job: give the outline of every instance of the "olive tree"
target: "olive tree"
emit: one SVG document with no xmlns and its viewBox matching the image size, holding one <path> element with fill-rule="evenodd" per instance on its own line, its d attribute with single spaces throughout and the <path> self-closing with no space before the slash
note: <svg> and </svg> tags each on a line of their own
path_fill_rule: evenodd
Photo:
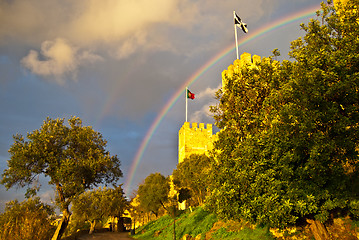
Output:
<svg viewBox="0 0 359 240">
<path fill-rule="evenodd" d="M 40 129 L 36 130 L 27 134 L 27 140 L 20 133 L 14 136 L 14 142 L 9 150 L 10 156 L 8 163 L 8 168 L 3 171 L 1 183 L 8 189 L 15 186 L 21 187 L 30 186 L 31 184 L 38 175 L 44 175 L 50 179 L 48 183 L 55 187 L 56 201 L 62 212 L 63 216 L 52 239 L 60 239 L 69 222 L 70 215 L 69 206 L 73 199 L 86 190 L 104 183 L 108 184 L 117 182 L 122 175 L 120 167 L 120 162 L 117 156 L 111 156 L 109 152 L 105 150 L 107 143 L 100 133 L 95 131 L 90 126 L 83 126 L 80 118 L 72 117 L 68 122 L 68 127 L 65 123 L 64 119 L 55 119 L 47 118 L 44 122 Z"/>
</svg>

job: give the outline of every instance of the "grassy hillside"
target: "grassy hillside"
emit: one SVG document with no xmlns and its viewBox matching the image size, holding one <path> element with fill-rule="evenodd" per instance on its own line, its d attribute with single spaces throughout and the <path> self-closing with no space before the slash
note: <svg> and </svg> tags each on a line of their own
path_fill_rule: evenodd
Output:
<svg viewBox="0 0 359 240">
<path fill-rule="evenodd" d="M 245 240 L 257 239 L 270 240 L 274 238 L 267 227 L 257 227 L 252 230 L 252 227 L 244 223 L 225 222 L 219 221 L 215 215 L 206 211 L 199 207 L 192 212 L 188 211 L 181 214 L 176 220 L 176 239 L 182 239 L 184 235 L 188 234 L 192 237 L 198 237 L 195 239 L 247 239 Z M 173 239 L 173 220 L 170 216 L 166 215 L 155 221 L 150 222 L 144 226 L 136 230 L 136 234 L 134 238 L 143 240 L 150 239 Z"/>
<path fill-rule="evenodd" d="M 309 225 L 299 226 L 281 230 L 277 229 L 269 229 L 266 227 L 254 226 L 245 222 L 226 221 L 222 221 L 213 214 L 206 211 L 199 207 L 192 212 L 188 210 L 176 218 L 176 239 L 181 240 L 186 234 L 197 240 L 202 239 L 218 239 L 255 240 L 259 239 L 264 240 L 280 239 L 284 240 L 305 239 L 314 239 L 310 229 Z M 173 220 L 170 216 L 166 215 L 155 221 L 152 221 L 140 228 L 136 230 L 137 234 L 132 237 L 141 240 L 154 239 L 173 240 Z M 359 221 L 351 219 L 348 216 L 343 218 L 336 218 L 326 226 L 330 236 L 334 239 L 348 240 L 359 239 Z"/>
</svg>

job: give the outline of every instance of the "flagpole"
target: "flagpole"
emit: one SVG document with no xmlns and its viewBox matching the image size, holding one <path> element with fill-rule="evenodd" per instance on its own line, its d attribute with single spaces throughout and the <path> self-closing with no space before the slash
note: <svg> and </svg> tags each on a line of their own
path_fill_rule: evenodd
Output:
<svg viewBox="0 0 359 240">
<path fill-rule="evenodd" d="M 187 107 L 188 103 L 188 87 L 186 87 L 185 93 L 186 107 L 186 123 L 187 121 L 187 117 L 188 105 Z"/>
<path fill-rule="evenodd" d="M 235 22 L 234 23 L 235 37 L 236 49 L 236 53 L 237 59 L 239 59 L 238 48 L 237 32 L 237 28 Z M 233 12 L 233 16 L 234 18 L 232 19 L 236 19 L 236 15 L 234 10 Z"/>
</svg>

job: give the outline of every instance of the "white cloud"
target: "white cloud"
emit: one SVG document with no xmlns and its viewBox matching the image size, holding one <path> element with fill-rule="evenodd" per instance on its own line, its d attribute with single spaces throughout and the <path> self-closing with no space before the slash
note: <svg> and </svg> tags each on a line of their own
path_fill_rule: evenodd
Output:
<svg viewBox="0 0 359 240">
<path fill-rule="evenodd" d="M 195 122 L 199 123 L 204 122 L 208 122 L 211 118 L 212 120 L 212 114 L 209 110 L 210 106 L 214 104 L 209 103 L 204 105 L 203 105 L 201 109 L 197 111 L 196 111 L 192 114 L 191 114 L 190 118 L 190 122 Z"/>
<path fill-rule="evenodd" d="M 215 96 L 215 95 L 219 88 L 221 88 L 221 84 L 216 87 L 217 88 L 212 88 L 208 87 L 204 90 L 198 93 L 196 97 L 199 98 L 212 98 L 212 100 Z"/>
<path fill-rule="evenodd" d="M 213 0 L 149 0 L 87 0 L 77 1 L 65 0 L 61 1 L 55 0 L 31 0 L 27 1 L 17 0 L 11 1 L 0 1 L 0 46 L 13 44 L 10 42 L 16 42 L 29 49 L 37 49 L 41 47 L 41 51 L 32 50 L 21 60 L 24 67 L 45 78 L 52 78 L 63 85 L 66 74 L 76 80 L 76 73 L 81 62 L 95 62 L 102 58 L 93 54 L 90 50 L 119 59 L 125 59 L 138 52 L 144 53 L 158 51 L 169 52 L 188 56 L 201 54 L 201 52 L 220 47 L 227 43 L 227 39 L 232 36 L 232 11 L 242 5 L 238 10 L 246 21 L 250 19 L 258 19 L 264 14 L 268 13 L 268 7 L 276 4 L 269 4 L 269 0 L 240 1 L 226 0 L 220 2 Z"/>
<path fill-rule="evenodd" d="M 82 11 L 79 17 L 72 22 L 70 30 L 74 37 L 79 39 L 83 42 L 94 41 L 110 42 L 114 40 L 118 40 L 126 36 L 131 35 L 135 32 L 141 29 L 144 30 L 152 24 L 169 20 L 171 15 L 175 10 L 176 1 L 162 0 L 155 0 L 151 1 L 145 0 L 130 1 L 124 0 L 105 0 L 99 1 L 95 0 L 92 0 L 84 2 Z"/>
<path fill-rule="evenodd" d="M 65 73 L 74 71 L 76 69 L 75 54 L 76 50 L 71 47 L 64 39 L 57 39 L 54 41 L 46 41 L 42 43 L 41 50 L 41 54 L 44 60 L 40 60 L 38 51 L 31 50 L 27 56 L 22 60 L 23 65 L 28 68 L 33 72 L 40 75 L 61 75 Z"/>
<path fill-rule="evenodd" d="M 213 121 L 213 113 L 210 112 L 210 106 L 214 106 L 217 104 L 217 100 L 215 100 L 215 94 L 217 90 L 222 86 L 220 84 L 218 87 L 214 88 L 209 88 L 209 87 L 202 91 L 197 94 L 196 93 L 196 97 L 195 101 L 198 101 L 198 105 L 203 107 L 196 111 L 194 111 L 194 113 L 190 115 L 190 121 L 193 122 L 208 122 Z"/>
<path fill-rule="evenodd" d="M 122 42 L 113 56 L 119 59 L 123 59 L 128 57 L 132 54 L 138 50 L 139 46 L 143 45 L 147 42 L 146 39 L 146 33 L 142 32 L 138 32 L 133 35 L 129 37 Z"/>
<path fill-rule="evenodd" d="M 29 70 L 35 74 L 45 77 L 49 77 L 53 76 L 58 84 L 64 84 L 64 75 L 71 75 L 74 80 L 76 79 L 76 75 L 78 67 L 83 64 L 90 62 L 90 63 L 102 60 L 102 58 L 88 51 L 84 51 L 80 52 L 77 48 L 72 46 L 69 42 L 62 38 L 58 38 L 53 41 L 46 41 L 42 43 L 40 53 L 34 50 L 30 50 L 29 54 L 21 60 L 22 65 Z"/>
<path fill-rule="evenodd" d="M 172 44 L 169 44 L 173 33 L 171 31 L 176 29 L 188 29 L 192 28 L 198 17 L 197 4 L 189 0 L 138 0 L 134 1 L 122 0 L 105 0 L 101 1 L 93 0 L 83 2 L 77 17 L 73 19 L 69 24 L 67 32 L 64 33 L 66 37 L 83 46 L 94 46 L 101 47 L 104 43 L 108 48 L 110 53 L 116 52 L 115 56 L 121 59 L 125 58 L 138 51 L 151 51 L 156 50 L 177 51 L 176 47 Z"/>
<path fill-rule="evenodd" d="M 259 0 L 238 4 L 232 0 L 221 1 L 207 0 L 194 1 L 190 0 L 135 0 L 131 1 L 125 0 L 89 0 L 75 1 L 65 0 L 61 1 L 55 0 L 27 0 L 0 1 L 0 44 L 7 40 L 12 39 L 25 42 L 33 47 L 47 39 L 64 38 L 82 48 L 94 49 L 105 45 L 112 49 L 106 49 L 110 52 L 123 50 L 117 55 L 121 58 L 139 50 L 165 49 L 169 51 L 176 51 L 179 44 L 183 44 L 182 40 L 174 41 L 177 37 L 172 31 L 185 30 L 183 33 L 195 35 L 202 34 L 213 34 L 215 29 L 232 28 L 226 24 L 232 23 L 232 15 L 233 7 L 237 5 L 246 7 L 247 11 L 242 11 L 242 17 L 260 17 L 268 8 L 269 0 Z M 230 21 L 222 21 L 226 18 Z"/>
</svg>

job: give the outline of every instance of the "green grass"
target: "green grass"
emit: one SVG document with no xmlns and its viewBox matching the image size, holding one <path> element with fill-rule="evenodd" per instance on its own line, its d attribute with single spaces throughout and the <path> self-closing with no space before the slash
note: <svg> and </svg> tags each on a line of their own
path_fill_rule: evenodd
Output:
<svg viewBox="0 0 359 240">
<path fill-rule="evenodd" d="M 267 228 L 256 227 L 255 229 L 245 228 L 237 232 L 238 231 L 229 231 L 224 227 L 222 227 L 213 234 L 212 235 L 212 239 L 217 240 L 223 240 L 221 239 L 229 240 L 233 239 L 238 240 L 255 240 L 259 239 L 264 240 L 273 240 L 274 238 Z"/>
<path fill-rule="evenodd" d="M 137 235 L 133 236 L 134 238 L 143 239 L 153 239 L 154 236 L 156 232 L 163 230 L 161 229 L 166 229 L 173 223 L 173 219 L 169 216 L 168 215 L 164 216 L 155 221 L 151 221 L 145 225 L 136 230 Z"/>
<path fill-rule="evenodd" d="M 212 228 L 213 224 L 217 221 L 217 217 L 213 214 L 206 211 L 201 208 L 197 208 L 194 212 L 190 213 L 188 213 L 180 218 L 176 227 L 176 239 L 178 235 L 178 237 L 182 237 L 186 234 L 188 234 L 195 237 L 196 236 L 207 232 Z M 204 236 L 203 234 L 203 238 L 204 240 Z"/>
<path fill-rule="evenodd" d="M 206 211 L 199 207 L 192 212 L 192 213 L 188 211 L 176 218 L 176 239 L 182 239 L 185 234 L 195 237 L 201 234 L 201 239 L 205 239 L 207 233 L 211 231 L 211 239 L 241 239 L 246 240 L 257 239 L 270 240 L 274 239 L 267 227 L 259 227 L 252 229 L 245 227 L 241 230 L 235 231 L 227 229 L 224 222 L 222 227 L 216 230 L 212 229 L 214 225 L 218 220 L 215 214 Z M 173 219 L 167 215 L 155 221 L 152 221 L 136 230 L 137 234 L 132 237 L 142 240 L 153 239 L 155 238 L 161 240 L 169 240 L 173 239 Z"/>
</svg>

